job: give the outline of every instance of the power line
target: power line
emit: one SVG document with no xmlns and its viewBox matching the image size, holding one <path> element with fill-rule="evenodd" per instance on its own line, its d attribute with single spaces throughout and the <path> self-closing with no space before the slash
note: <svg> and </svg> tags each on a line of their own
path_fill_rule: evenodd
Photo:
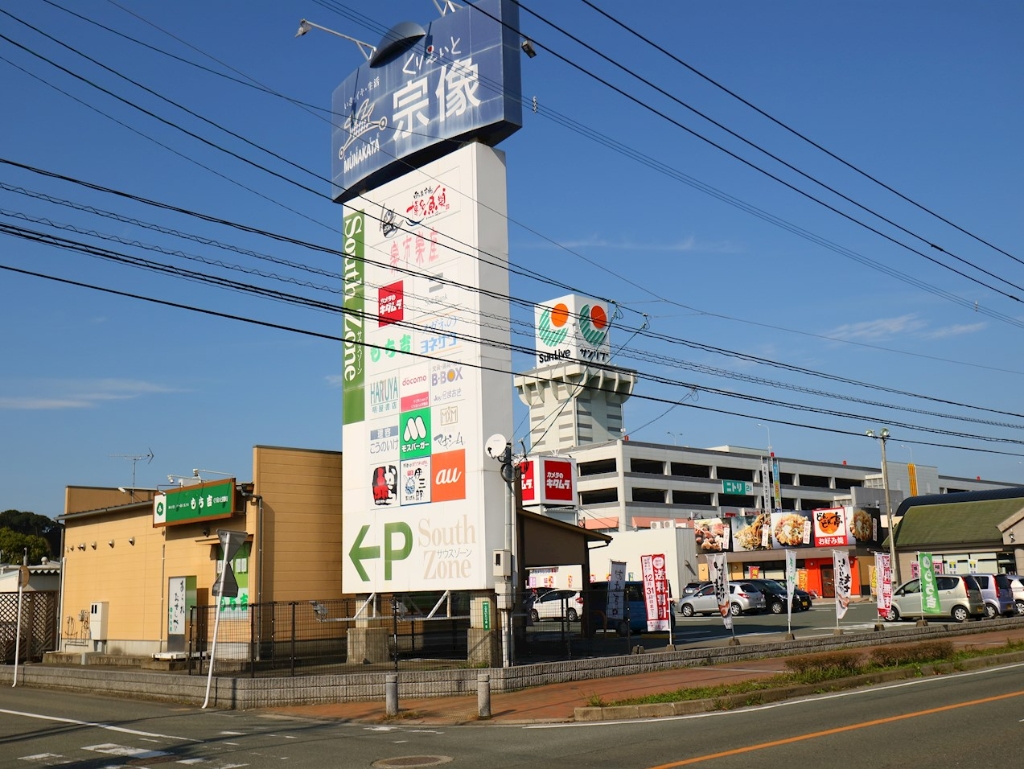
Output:
<svg viewBox="0 0 1024 769">
<path fill-rule="evenodd" d="M 0 231 L 28 239 L 151 270 L 244 293 L 250 293 L 275 300 L 336 313 L 350 312 L 340 306 L 237 282 L 165 265 L 49 235 L 0 224 Z M 648 381 L 676 387 L 682 387 L 712 394 L 795 410 L 866 421 L 878 421 L 877 416 L 856 414 L 772 399 L 689 383 L 648 373 L 644 377 Z M 991 442 L 1014 443 L 1024 444 L 1024 440 L 1000 438 L 916 425 L 888 418 L 889 425 L 938 434 Z M 449 335 L 468 342 L 510 351 L 529 352 L 528 348 L 453 332 Z M 414 322 L 397 320 L 395 325 L 420 331 L 427 330 Z M 365 311 L 362 315 L 363 320 L 371 320 L 376 316 Z M 884 407 L 899 410 L 909 410 L 902 407 L 877 404 Z M 955 419 L 960 417 L 931 414 Z"/>
<path fill-rule="evenodd" d="M 273 329 L 291 332 L 335 342 L 347 341 L 342 337 L 306 330 L 237 315 L 187 305 L 63 278 L 0 264 L 0 270 L 44 279 L 71 286 L 89 289 L 109 294 L 226 319 L 234 320 Z M 690 403 L 682 403 L 648 395 L 635 394 L 631 397 L 653 402 L 670 404 L 723 415 L 751 419 L 810 430 L 857 437 L 864 436 L 860 431 L 851 431 L 741 413 Z M 984 448 L 946 444 L 901 438 L 904 443 L 1024 458 L 1024 454 Z M 463 363 L 470 367 L 510 375 L 514 372 L 482 364 Z M 436 361 L 447 359 L 410 352 L 400 354 Z M 588 385 L 587 389 L 599 392 L 612 392 L 604 388 Z M 362 346 L 375 349 L 383 349 L 363 341 Z M 536 376 L 540 381 L 551 381 L 544 377 Z M 446 361 L 454 364 L 460 361 Z"/>
<path fill-rule="evenodd" d="M 961 271 L 891 236 L 801 189 L 664 113 L 645 103 L 636 96 L 600 77 L 585 67 L 560 54 L 552 48 L 537 41 L 536 36 L 530 35 L 531 41 L 574 69 L 614 91 L 628 100 L 663 119 L 747 166 L 824 208 L 898 246 L 966 279 L 1016 302 L 1022 302 L 1020 298 Z M 515 0 L 511 0 L 520 7 L 606 61 L 688 109 L 694 109 L 649 81 L 635 74 L 594 48 Z M 751 145 L 801 175 L 807 175 L 756 145 Z M 481 8 L 475 9 L 511 30 L 515 28 Z M 858 206 L 863 207 L 826 185 L 809 178 L 835 194 Z M 899 226 L 866 208 L 869 213 L 894 226 Z M 745 142 L 749 141 L 722 126 L 718 126 Z M 987 271 L 968 262 L 973 267 L 983 272 Z M 708 117 L 700 115 L 710 122 L 718 124 Z M 924 238 L 919 239 L 936 248 Z"/>
<path fill-rule="evenodd" d="M 861 176 L 869 180 L 913 206 L 982 244 L 1004 255 L 1018 263 L 1024 265 L 1023 260 L 962 227 L 907 196 L 855 165 L 851 163 L 754 104 L 685 61 L 597 6 L 589 0 L 579 0 L 586 5 L 634 36 L 646 43 L 699 77 L 737 100 L 783 129 L 807 143 Z"/>
<path fill-rule="evenodd" d="M 679 337 L 653 333 L 642 327 L 635 334 L 667 343 L 686 346 L 703 351 L 737 358 L 741 360 L 788 370 L 792 372 L 900 395 L 976 410 L 1024 418 L 1021 414 L 1006 412 L 869 383 L 773 360 L 692 341 Z M 1014 428 L 1018 426 L 966 417 L 943 414 L 856 398 L 750 376 L 690 363 L 666 356 L 640 351 L 625 352 L 628 347 L 624 343 L 619 352 L 635 359 L 699 371 L 717 376 L 743 380 L 767 386 L 778 387 L 821 396 L 952 419 Z M 250 228 L 223 220 L 216 220 L 222 224 L 308 248 L 313 248 L 334 256 L 344 256 L 341 252 L 321 247 L 291 238 L 283 238 L 267 231 Z M 494 297 L 532 308 L 534 303 L 499 292 L 482 292 Z M 441 278 L 440 281 L 457 288 L 480 292 L 479 288 Z M 383 263 L 363 257 L 362 261 L 385 268 Z M 416 273 L 408 268 L 396 267 L 397 271 L 412 275 Z M 507 319 L 491 316 L 497 321 L 507 323 Z M 53 203 L 64 201 L 47 196 Z M 219 241 L 209 241 L 220 246 Z M 4 189 L 11 186 L 0 184 Z M 48 222 L 52 226 L 61 226 Z M 98 237 L 105 237 L 94 233 Z"/>
</svg>

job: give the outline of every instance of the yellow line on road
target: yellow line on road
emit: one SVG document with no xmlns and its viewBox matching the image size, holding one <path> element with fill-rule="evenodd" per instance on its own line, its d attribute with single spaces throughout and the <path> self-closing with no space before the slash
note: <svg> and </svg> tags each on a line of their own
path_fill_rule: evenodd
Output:
<svg viewBox="0 0 1024 769">
<path fill-rule="evenodd" d="M 832 729 L 814 732 L 789 738 L 747 746 L 726 751 L 694 757 L 676 762 L 668 763 L 655 766 L 649 769 L 670 769 L 724 757 L 733 756 L 769 748 L 870 727 L 971 706 L 993 702 L 1024 695 L 1024 690 L 1006 694 L 909 713 L 849 725 Z"/>
</svg>

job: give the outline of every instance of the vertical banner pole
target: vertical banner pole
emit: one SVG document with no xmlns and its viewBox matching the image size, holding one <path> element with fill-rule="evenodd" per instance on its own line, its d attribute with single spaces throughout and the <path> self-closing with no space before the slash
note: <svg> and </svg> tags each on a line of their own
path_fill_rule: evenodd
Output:
<svg viewBox="0 0 1024 769">
<path fill-rule="evenodd" d="M 16 627 L 16 636 L 14 664 L 12 688 L 16 687 L 18 676 L 18 664 L 20 652 L 20 642 L 22 618 L 22 606 L 24 586 L 20 577 L 19 578 L 17 618 Z"/>
</svg>

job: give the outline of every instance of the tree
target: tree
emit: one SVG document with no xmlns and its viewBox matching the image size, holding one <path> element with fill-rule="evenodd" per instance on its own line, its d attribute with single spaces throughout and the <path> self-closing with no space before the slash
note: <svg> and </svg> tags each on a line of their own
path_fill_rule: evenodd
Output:
<svg viewBox="0 0 1024 769">
<path fill-rule="evenodd" d="M 61 534 L 63 530 L 63 524 L 51 518 L 31 512 L 10 509 L 0 512 L 0 529 L 6 528 L 16 533 L 41 537 L 48 545 L 48 551 L 43 553 L 52 557 L 56 554 L 59 558 L 61 543 Z"/>
<path fill-rule="evenodd" d="M 21 564 L 26 547 L 28 551 L 28 564 L 40 564 L 43 557 L 50 553 L 47 541 L 40 536 L 19 533 L 7 528 L 0 528 L 0 551 L 4 553 L 4 558 L 8 563 Z"/>
</svg>

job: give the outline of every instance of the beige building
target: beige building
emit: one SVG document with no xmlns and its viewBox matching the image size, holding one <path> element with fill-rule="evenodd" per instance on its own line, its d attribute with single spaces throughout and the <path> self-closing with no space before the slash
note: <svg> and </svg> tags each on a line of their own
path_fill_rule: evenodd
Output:
<svg viewBox="0 0 1024 769">
<path fill-rule="evenodd" d="M 257 446 L 253 450 L 252 482 L 229 484 L 226 478 L 163 491 L 166 512 L 159 507 L 158 491 L 69 486 L 66 490 L 61 610 L 61 651 L 100 651 L 123 655 L 144 655 L 183 650 L 189 606 L 209 604 L 221 557 L 218 529 L 246 532 L 247 540 L 232 562 L 240 590 L 233 607 L 255 603 L 341 597 L 341 524 L 342 454 L 336 452 Z M 223 501 L 206 508 L 203 503 L 219 494 Z"/>
</svg>

